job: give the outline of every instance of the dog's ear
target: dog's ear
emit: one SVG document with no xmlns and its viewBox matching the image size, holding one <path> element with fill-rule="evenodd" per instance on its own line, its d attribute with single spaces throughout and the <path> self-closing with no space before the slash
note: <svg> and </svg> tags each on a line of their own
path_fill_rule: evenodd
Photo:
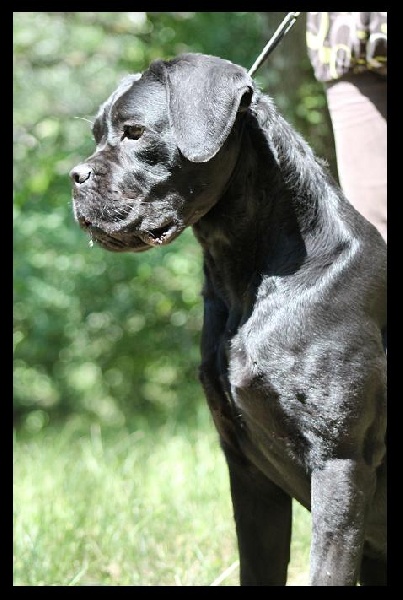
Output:
<svg viewBox="0 0 403 600">
<path fill-rule="evenodd" d="M 219 151 L 227 138 L 234 124 L 238 112 L 244 112 L 249 107 L 252 97 L 252 80 L 245 69 L 230 62 L 219 58 L 202 55 L 184 55 L 168 63 L 167 76 L 169 118 L 178 147 L 184 156 L 192 162 L 207 162 Z"/>
</svg>

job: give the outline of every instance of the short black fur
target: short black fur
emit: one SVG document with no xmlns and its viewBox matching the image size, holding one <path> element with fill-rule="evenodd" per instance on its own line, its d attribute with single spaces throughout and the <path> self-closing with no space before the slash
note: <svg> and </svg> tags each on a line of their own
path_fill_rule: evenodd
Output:
<svg viewBox="0 0 403 600">
<path fill-rule="evenodd" d="M 386 279 L 386 246 L 380 234 L 349 203 L 307 143 L 279 114 L 272 100 L 258 90 L 244 69 L 220 58 L 188 53 L 169 61 L 155 61 L 143 75 L 128 77 L 98 111 L 96 153 L 72 171 L 75 218 L 97 244 L 113 251 L 144 251 L 173 241 L 186 227 L 192 226 L 204 255 L 204 323 L 202 332 L 200 377 L 228 465 L 240 558 L 241 585 L 286 585 L 290 549 L 292 497 L 312 512 L 311 585 L 386 585 Z M 146 126 L 139 141 L 121 139 L 126 124 Z"/>
</svg>

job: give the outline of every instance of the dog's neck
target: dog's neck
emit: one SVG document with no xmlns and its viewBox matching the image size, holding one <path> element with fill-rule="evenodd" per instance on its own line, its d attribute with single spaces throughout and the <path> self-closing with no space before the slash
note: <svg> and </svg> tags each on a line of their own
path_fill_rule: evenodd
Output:
<svg viewBox="0 0 403 600">
<path fill-rule="evenodd" d="M 329 177 L 306 143 L 275 110 L 271 104 L 267 107 L 264 102 L 246 117 L 238 161 L 225 192 L 211 210 L 193 226 L 195 235 L 203 249 L 206 269 L 222 289 L 226 304 L 233 306 L 254 291 L 263 276 L 279 276 L 290 275 L 300 270 L 311 254 L 327 254 L 342 243 L 346 232 L 332 206 L 341 200 Z M 329 227 L 323 228 L 323 220 L 335 219 L 332 229 L 334 237 L 323 237 L 323 231 L 329 232 Z M 316 200 L 322 196 L 322 203 Z"/>
</svg>

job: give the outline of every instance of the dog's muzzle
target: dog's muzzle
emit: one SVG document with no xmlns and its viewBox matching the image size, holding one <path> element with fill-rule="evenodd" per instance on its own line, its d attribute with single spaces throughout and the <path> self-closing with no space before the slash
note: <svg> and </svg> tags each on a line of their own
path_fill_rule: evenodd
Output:
<svg viewBox="0 0 403 600">
<path fill-rule="evenodd" d="M 93 169 L 87 162 L 73 168 L 70 172 L 70 177 L 73 183 L 73 206 L 75 218 L 80 227 L 90 235 L 91 241 L 110 251 L 119 252 L 141 252 L 159 246 L 168 244 L 180 234 L 185 227 L 172 217 L 157 227 L 150 227 L 144 228 L 142 218 L 135 218 L 130 214 L 117 220 L 102 220 L 90 212 L 88 199 L 94 195 L 93 190 L 94 184 L 92 180 L 94 175 Z"/>
</svg>

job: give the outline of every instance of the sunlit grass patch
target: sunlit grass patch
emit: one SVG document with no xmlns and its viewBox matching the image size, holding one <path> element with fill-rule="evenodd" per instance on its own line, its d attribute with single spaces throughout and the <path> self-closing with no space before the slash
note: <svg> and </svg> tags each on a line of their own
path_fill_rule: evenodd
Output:
<svg viewBox="0 0 403 600">
<path fill-rule="evenodd" d="M 236 542 L 226 465 L 211 424 L 207 423 L 198 429 L 175 429 L 169 426 L 153 430 L 144 428 L 133 432 L 105 433 L 95 426 L 84 436 L 67 428 L 57 431 L 45 431 L 30 440 L 17 440 L 15 444 L 14 489 L 14 585 L 23 586 L 59 585 L 178 586 L 239 585 Z M 297 506 L 295 529 L 297 536 L 293 541 L 293 556 L 290 568 L 290 585 L 306 572 L 306 560 L 309 543 L 307 515 Z"/>
</svg>

